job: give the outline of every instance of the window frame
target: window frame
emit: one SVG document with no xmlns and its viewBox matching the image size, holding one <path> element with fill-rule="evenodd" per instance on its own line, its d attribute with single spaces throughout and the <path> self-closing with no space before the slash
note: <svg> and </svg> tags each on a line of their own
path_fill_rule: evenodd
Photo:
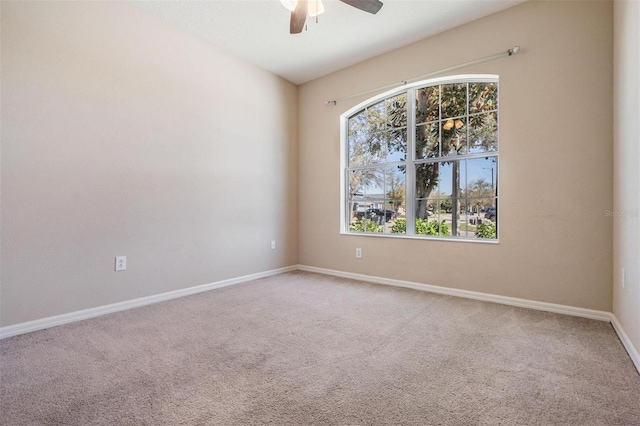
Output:
<svg viewBox="0 0 640 426">
<path fill-rule="evenodd" d="M 451 162 L 454 158 L 463 161 L 479 158 L 496 157 L 494 194 L 495 198 L 495 208 L 499 211 L 500 177 L 499 155 L 500 143 L 499 137 L 500 125 L 499 76 L 494 74 L 464 74 L 423 80 L 386 91 L 370 98 L 352 107 L 340 115 L 340 234 L 345 235 L 366 236 L 428 240 L 473 242 L 495 244 L 499 243 L 500 233 L 496 233 L 496 238 L 476 238 L 465 236 L 442 236 L 415 234 L 416 203 L 415 194 L 415 169 L 417 164 Z M 404 162 L 377 163 L 359 168 L 376 168 L 384 170 L 390 167 L 404 164 L 406 172 L 405 177 L 405 199 L 407 228 L 405 234 L 390 233 L 358 232 L 349 230 L 351 215 L 347 195 L 349 191 L 347 175 L 352 167 L 349 167 L 349 143 L 348 132 L 349 119 L 357 113 L 388 98 L 403 94 L 407 95 L 407 121 L 406 125 L 407 139 L 407 158 Z M 417 158 L 415 150 L 416 126 L 416 90 L 432 86 L 457 83 L 497 83 L 496 97 L 498 106 L 496 110 L 498 127 L 496 134 L 497 148 L 494 152 L 466 153 L 462 155 L 442 157 Z M 465 114 L 465 119 L 475 114 L 469 114 L 468 109 Z M 498 225 L 499 220 L 496 216 L 496 229 Z"/>
</svg>

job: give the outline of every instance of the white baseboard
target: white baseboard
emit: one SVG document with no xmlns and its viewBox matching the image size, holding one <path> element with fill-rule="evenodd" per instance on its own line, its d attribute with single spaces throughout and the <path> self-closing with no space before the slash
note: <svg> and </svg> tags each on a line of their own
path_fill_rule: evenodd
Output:
<svg viewBox="0 0 640 426">
<path fill-rule="evenodd" d="M 321 268 L 299 265 L 298 269 L 304 271 L 336 276 L 374 283 L 414 289 L 429 292 L 472 299 L 497 303 L 507 305 L 563 314 L 610 322 L 612 314 L 608 312 L 575 307 L 503 296 L 465 290 L 444 287 L 406 281 L 371 276 Z"/>
<path fill-rule="evenodd" d="M 614 314 L 611 314 L 611 322 L 613 327 L 622 343 L 629 355 L 639 373 L 640 373 L 640 355 L 639 353 L 630 340 L 628 336 L 622 327 L 617 318 Z"/>
<path fill-rule="evenodd" d="M 379 284 L 408 288 L 429 292 L 490 302 L 557 313 L 611 322 L 613 327 L 640 374 L 640 355 L 631 342 L 615 315 L 609 312 L 588 309 L 477 292 L 372 276 L 303 265 L 295 265 L 287 267 L 262 272 L 169 292 L 98 307 L 45 318 L 4 327 L 0 327 L 0 339 L 6 338 L 73 322 L 152 304 L 259 279 L 297 270 L 317 273 Z"/>
<path fill-rule="evenodd" d="M 22 334 L 82 320 L 117 312 L 165 301 L 182 297 L 263 278 L 297 270 L 297 266 L 286 267 L 253 274 L 173 291 L 112 304 L 40 319 L 3 327 L 0 327 L 0 339 L 6 338 Z"/>
</svg>

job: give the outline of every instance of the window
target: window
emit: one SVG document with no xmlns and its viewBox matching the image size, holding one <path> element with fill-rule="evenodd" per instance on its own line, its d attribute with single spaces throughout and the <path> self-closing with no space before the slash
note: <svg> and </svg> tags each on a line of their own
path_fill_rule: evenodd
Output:
<svg viewBox="0 0 640 426">
<path fill-rule="evenodd" d="M 498 76 L 475 75 L 425 81 L 380 95 L 353 108 L 341 116 L 342 232 L 401 237 L 498 240 Z"/>
</svg>

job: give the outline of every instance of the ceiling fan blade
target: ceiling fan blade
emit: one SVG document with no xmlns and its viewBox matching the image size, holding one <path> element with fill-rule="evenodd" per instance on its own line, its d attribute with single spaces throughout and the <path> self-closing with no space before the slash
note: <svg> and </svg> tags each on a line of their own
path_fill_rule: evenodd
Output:
<svg viewBox="0 0 640 426">
<path fill-rule="evenodd" d="M 298 0 L 295 9 L 291 12 L 290 27 L 290 34 L 296 34 L 301 33 L 303 29 L 305 24 L 308 12 L 308 0 Z"/>
<path fill-rule="evenodd" d="M 383 5 L 382 1 L 376 0 L 339 0 L 344 3 L 356 8 L 370 13 L 375 14 L 380 10 Z"/>
</svg>

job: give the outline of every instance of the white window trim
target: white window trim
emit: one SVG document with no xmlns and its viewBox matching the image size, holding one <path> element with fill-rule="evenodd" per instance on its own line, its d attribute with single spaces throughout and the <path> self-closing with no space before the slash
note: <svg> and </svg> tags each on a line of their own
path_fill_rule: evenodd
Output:
<svg viewBox="0 0 640 426">
<path fill-rule="evenodd" d="M 462 74 L 464 75 L 447 76 L 419 81 L 386 91 L 370 98 L 358 104 L 341 114 L 340 121 L 340 234 L 343 235 L 409 239 L 430 240 L 457 242 L 469 242 L 489 244 L 499 244 L 500 232 L 497 239 L 491 239 L 460 237 L 418 236 L 414 234 L 414 230 L 407 226 L 407 234 L 396 234 L 353 232 L 348 230 L 347 215 L 348 206 L 346 202 L 347 186 L 345 171 L 348 167 L 348 120 L 355 113 L 386 98 L 403 93 L 407 93 L 407 103 L 410 107 L 411 113 L 407 113 L 407 155 L 411 156 L 406 165 L 413 164 L 415 153 L 414 145 L 415 137 L 415 89 L 427 86 L 463 82 L 467 83 L 480 82 L 499 82 L 499 76 L 494 74 Z M 415 188 L 413 184 L 406 186 L 405 201 L 408 211 L 413 208 Z M 414 167 L 406 167 L 407 175 L 406 182 L 415 182 Z M 496 191 L 500 194 L 500 166 L 496 171 Z M 486 157 L 484 153 L 466 155 L 465 159 L 476 157 Z M 415 220 L 415 213 L 411 213 L 407 219 L 408 225 L 410 219 Z M 499 125 L 498 130 L 498 147 L 500 146 Z M 498 88 L 498 99 L 500 91 Z M 500 149 L 498 148 L 498 158 Z"/>
</svg>

